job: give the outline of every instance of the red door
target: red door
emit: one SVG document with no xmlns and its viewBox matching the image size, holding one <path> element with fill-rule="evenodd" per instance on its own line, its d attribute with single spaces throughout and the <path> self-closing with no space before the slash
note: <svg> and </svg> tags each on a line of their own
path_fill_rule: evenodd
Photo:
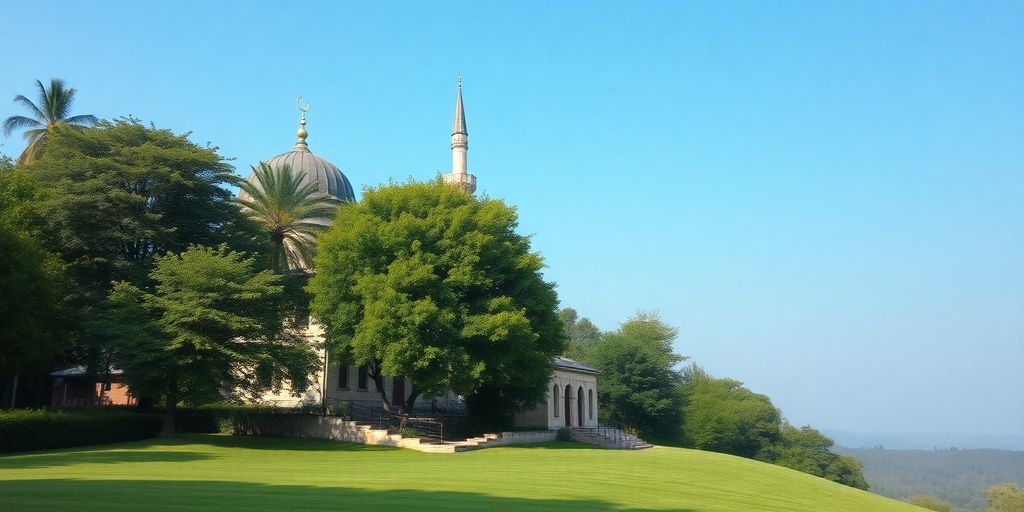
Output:
<svg viewBox="0 0 1024 512">
<path fill-rule="evenodd" d="M 571 403 L 572 391 L 570 385 L 566 385 L 564 392 L 564 405 L 565 427 L 571 427 Z"/>
</svg>

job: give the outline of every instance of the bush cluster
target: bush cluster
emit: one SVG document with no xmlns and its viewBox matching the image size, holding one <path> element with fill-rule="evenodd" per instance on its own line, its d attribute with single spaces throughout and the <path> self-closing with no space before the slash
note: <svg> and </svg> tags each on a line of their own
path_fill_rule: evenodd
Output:
<svg viewBox="0 0 1024 512">
<path fill-rule="evenodd" d="M 163 419 L 160 415 L 136 412 L 127 409 L 113 408 L 98 409 L 50 410 L 45 409 L 0 411 L 0 453 L 48 449 L 137 440 L 155 437 L 162 427 Z"/>
<path fill-rule="evenodd" d="M 180 407 L 176 409 L 175 424 L 177 433 L 210 433 L 239 434 L 248 432 L 253 417 L 274 414 L 293 414 L 301 411 L 293 409 L 261 405 L 222 404 L 203 405 L 195 407 Z"/>
</svg>

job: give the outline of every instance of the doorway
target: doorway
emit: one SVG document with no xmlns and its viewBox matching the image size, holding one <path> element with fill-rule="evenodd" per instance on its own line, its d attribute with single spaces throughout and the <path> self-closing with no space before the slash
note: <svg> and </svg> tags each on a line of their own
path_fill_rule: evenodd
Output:
<svg viewBox="0 0 1024 512">
<path fill-rule="evenodd" d="M 573 395 L 571 388 L 571 385 L 566 385 L 564 392 L 564 405 L 565 427 L 572 427 L 571 420 L 571 399 Z"/>
</svg>

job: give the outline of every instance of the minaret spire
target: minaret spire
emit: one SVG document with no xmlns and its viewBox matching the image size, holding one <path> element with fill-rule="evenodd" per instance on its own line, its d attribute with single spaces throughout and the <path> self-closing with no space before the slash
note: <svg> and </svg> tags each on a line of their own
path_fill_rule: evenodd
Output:
<svg viewBox="0 0 1024 512">
<path fill-rule="evenodd" d="M 463 105 L 462 88 L 462 78 L 460 73 L 458 77 L 458 89 L 451 137 L 452 167 L 451 173 L 444 175 L 445 182 L 454 185 L 460 186 L 470 193 L 476 192 L 476 177 L 468 173 L 467 157 L 468 153 L 468 132 L 466 126 L 465 113 Z"/>
</svg>

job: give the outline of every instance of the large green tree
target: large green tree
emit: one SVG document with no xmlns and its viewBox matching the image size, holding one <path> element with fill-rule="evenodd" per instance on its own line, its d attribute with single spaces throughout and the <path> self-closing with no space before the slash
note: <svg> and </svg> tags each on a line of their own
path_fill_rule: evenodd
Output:
<svg viewBox="0 0 1024 512">
<path fill-rule="evenodd" d="M 269 255 L 270 266 L 282 274 L 294 270 L 311 269 L 316 247 L 316 236 L 326 229 L 341 201 L 318 191 L 316 181 L 306 181 L 306 173 L 295 173 L 287 166 L 275 169 L 261 162 L 258 167 L 253 167 L 253 180 L 238 183 L 242 192 L 237 200 L 246 216 L 263 230 L 271 247 Z"/>
<path fill-rule="evenodd" d="M 18 383 L 18 374 L 26 371 L 45 370 L 52 361 L 66 349 L 66 337 L 63 331 L 66 323 L 60 309 L 60 301 L 65 294 L 62 263 L 56 257 L 42 250 L 35 241 L 0 219 L 0 316 L 3 320 L 0 324 L 0 375 L 12 375 L 11 407 L 15 405 Z"/>
<path fill-rule="evenodd" d="M 150 277 L 156 285 L 149 291 L 125 282 L 117 283 L 111 293 L 108 321 L 118 326 L 119 335 L 115 340 L 114 361 L 124 369 L 131 389 L 138 394 L 156 395 L 163 391 L 167 408 L 165 435 L 170 436 L 175 432 L 174 415 L 178 400 L 195 403 L 217 397 L 226 390 L 243 393 L 255 392 L 290 382 L 293 391 L 302 392 L 309 386 L 308 377 L 318 366 L 316 353 L 306 339 L 283 328 L 282 288 L 279 276 L 270 270 L 256 271 L 253 260 L 222 246 L 217 249 L 195 246 L 181 253 L 159 257 Z"/>
<path fill-rule="evenodd" d="M 768 451 L 766 460 L 772 463 L 800 471 L 860 489 L 867 489 L 868 485 L 864 477 L 862 464 L 855 457 L 836 454 L 830 451 L 834 444 L 833 440 L 814 429 L 808 426 L 797 428 L 783 421 L 780 438 Z"/>
<path fill-rule="evenodd" d="M 30 116 L 15 115 L 7 118 L 3 124 L 4 135 L 8 137 L 16 130 L 25 129 L 24 135 L 27 145 L 18 159 L 18 164 L 26 164 L 39 157 L 48 138 L 56 127 L 61 126 L 80 128 L 94 124 L 98 120 L 92 115 L 69 115 L 77 90 L 72 87 L 67 87 L 62 79 L 51 79 L 49 89 L 41 81 L 36 80 L 38 91 L 38 104 L 21 95 L 16 95 L 13 101 L 29 110 Z"/>
<path fill-rule="evenodd" d="M 685 371 L 685 383 L 682 388 L 685 405 L 683 409 L 684 422 L 683 426 L 684 444 L 698 449 L 728 453 L 745 457 L 767 460 L 771 449 L 781 438 L 781 414 L 766 395 L 755 393 L 743 386 L 742 382 L 733 379 L 713 377 L 694 364 Z"/>
<path fill-rule="evenodd" d="M 664 323 L 655 314 L 641 313 L 625 322 L 614 332 L 606 333 L 594 348 L 588 361 L 602 370 L 598 385 L 602 416 L 607 420 L 638 432 L 641 436 L 651 440 L 671 442 L 679 437 L 682 407 L 678 387 L 682 380 L 678 365 L 687 358 L 673 352 L 672 341 L 677 337 L 677 329 Z"/>
<path fill-rule="evenodd" d="M 550 377 L 552 356 L 562 353 L 565 338 L 556 312 L 557 300 L 553 285 L 543 280 L 541 256 L 530 251 L 529 238 L 516 233 L 517 221 L 515 210 L 498 200 L 477 197 L 438 181 L 387 185 L 365 191 L 361 203 L 342 205 L 332 227 L 321 237 L 316 262 L 316 274 L 310 282 L 313 315 L 323 323 L 337 353 L 345 353 L 353 363 L 368 365 L 384 404 L 410 411 L 419 395 L 451 390 L 467 396 L 487 386 L 513 407 L 525 407 L 542 399 Z M 382 387 L 384 375 L 405 377 L 410 385 L 400 403 L 391 404 Z"/>
<path fill-rule="evenodd" d="M 81 320 L 75 336 L 76 358 L 96 368 L 104 367 L 102 346 L 118 333 L 96 328 L 100 325 L 94 321 L 114 281 L 127 281 L 141 287 L 147 287 L 154 257 L 169 252 L 182 252 L 191 244 L 214 246 L 229 242 L 234 249 L 259 250 L 255 228 L 240 212 L 227 187 L 236 181 L 231 168 L 213 147 L 201 147 L 188 140 L 188 135 L 151 127 L 131 118 L 98 122 L 94 128 L 76 129 L 57 124 L 47 136 L 46 151 L 34 162 L 5 172 L 2 180 L 19 198 L 10 208 L 12 221 L 65 261 L 68 278 L 73 284 L 73 296 L 67 306 Z"/>
</svg>

